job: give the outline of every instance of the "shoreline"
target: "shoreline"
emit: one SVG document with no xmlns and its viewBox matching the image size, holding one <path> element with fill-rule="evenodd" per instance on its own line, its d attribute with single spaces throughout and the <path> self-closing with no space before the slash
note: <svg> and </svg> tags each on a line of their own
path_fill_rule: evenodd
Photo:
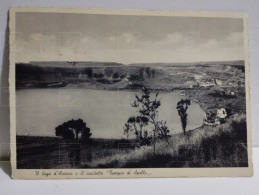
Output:
<svg viewBox="0 0 259 195">
<path fill-rule="evenodd" d="M 43 89 L 58 90 L 80 90 L 105 91 L 117 92 L 119 91 L 124 92 L 141 93 L 141 89 L 135 89 L 117 88 L 118 89 L 112 88 L 107 89 L 95 88 L 90 88 L 72 87 L 64 87 L 60 88 L 33 88 L 19 89 L 22 90 L 39 90 Z M 191 98 L 190 97 L 188 93 L 186 93 L 186 90 L 181 90 L 177 89 L 173 90 L 165 90 L 151 89 L 151 93 L 154 93 L 152 94 L 159 92 L 159 94 L 171 94 L 176 95 L 181 98 L 186 98 L 190 99 L 192 103 L 194 103 L 198 104 L 200 108 L 203 112 L 203 114 L 202 119 L 203 117 L 203 120 L 206 115 L 206 110 L 205 108 L 201 106 L 200 102 L 195 101 L 195 99 Z M 202 121 L 201 125 L 196 127 L 192 128 L 186 130 L 186 132 L 193 131 L 193 130 L 201 128 L 204 124 Z M 181 132 L 171 133 L 172 136 L 183 133 Z M 44 135 L 42 136 L 39 137 L 54 137 L 56 136 L 48 135 Z M 98 139 L 114 139 L 112 138 L 95 138 Z M 35 137 L 40 136 L 38 135 L 29 135 Z M 19 136 L 29 136 L 27 135 L 16 135 Z M 119 140 L 124 138 L 114 138 Z M 193 90 L 195 89 L 190 89 Z M 188 124 L 187 127 L 188 128 Z"/>
</svg>

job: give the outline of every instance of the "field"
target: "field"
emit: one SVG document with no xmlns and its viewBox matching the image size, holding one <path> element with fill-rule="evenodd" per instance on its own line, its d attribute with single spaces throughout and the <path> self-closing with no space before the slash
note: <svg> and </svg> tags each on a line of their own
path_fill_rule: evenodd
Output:
<svg viewBox="0 0 259 195">
<path fill-rule="evenodd" d="M 151 145 L 139 145 L 135 139 L 93 139 L 86 145 L 64 140 L 58 137 L 24 136 L 17 136 L 17 167 L 21 169 L 28 168 L 98 168 L 165 167 L 247 167 L 247 140 L 245 86 L 245 76 L 244 61 L 237 62 L 222 62 L 178 65 L 172 64 L 135 64 L 125 65 L 113 63 L 76 63 L 72 64 L 69 62 L 56 64 L 55 68 L 50 65 L 33 63 L 16 65 L 16 81 L 17 91 L 21 88 L 84 88 L 106 90 L 136 90 L 144 86 L 154 91 L 173 92 L 199 103 L 208 115 L 215 116 L 218 108 L 225 108 L 227 112 L 227 117 L 223 124 L 209 126 L 205 125 L 187 132 L 186 135 L 181 134 L 171 135 L 167 138 L 157 141 L 155 153 Z"/>
<path fill-rule="evenodd" d="M 35 137 L 17 136 L 17 167 L 22 169 L 39 168 L 43 168 L 47 169 L 52 168 L 116 168 L 173 167 L 244 167 L 248 166 L 247 161 L 246 124 L 244 116 L 234 116 L 222 126 L 214 127 L 203 126 L 197 129 L 188 132 L 185 136 L 182 134 L 175 135 L 165 140 L 158 141 L 156 153 L 151 146 L 139 146 L 132 140 L 92 139 L 91 150 L 83 146 L 79 146 L 80 159 L 78 162 L 73 158 L 69 158 L 67 154 L 75 149 L 72 143 L 65 143 L 62 139 L 47 137 Z M 91 156 L 89 159 L 89 152 Z"/>
<path fill-rule="evenodd" d="M 98 161 L 103 158 L 117 154 L 123 154 L 126 152 L 134 150 L 135 146 L 134 140 L 105 139 L 91 139 L 91 148 L 90 150 L 91 156 L 89 160 L 89 150 L 86 146 L 76 144 L 72 142 L 67 142 L 62 139 L 55 137 L 26 136 L 17 136 L 17 167 L 21 169 L 36 168 L 42 169 L 57 168 L 81 168 L 81 162 Z M 79 149 L 80 151 L 80 162 L 77 162 L 73 157 L 73 155 L 68 156 Z"/>
</svg>

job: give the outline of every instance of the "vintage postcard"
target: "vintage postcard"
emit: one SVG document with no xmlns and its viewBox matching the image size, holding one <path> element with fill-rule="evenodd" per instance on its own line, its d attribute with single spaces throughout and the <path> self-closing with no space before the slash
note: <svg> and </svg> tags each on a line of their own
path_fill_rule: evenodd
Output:
<svg viewBox="0 0 259 195">
<path fill-rule="evenodd" d="M 249 64 L 247 15 L 240 13 L 156 11 L 53 8 L 35 8 L 17 7 L 10 9 L 10 100 L 11 122 L 11 153 L 12 177 L 21 179 L 78 178 L 128 178 L 151 177 L 180 177 L 253 176 L 251 155 L 251 129 L 249 83 Z"/>
</svg>

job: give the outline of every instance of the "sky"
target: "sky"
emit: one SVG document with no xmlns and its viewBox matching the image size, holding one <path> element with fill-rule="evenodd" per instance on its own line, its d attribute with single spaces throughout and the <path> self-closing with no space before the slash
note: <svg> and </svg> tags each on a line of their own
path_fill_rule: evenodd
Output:
<svg viewBox="0 0 259 195">
<path fill-rule="evenodd" d="M 194 17 L 158 16 L 137 16 L 117 15 L 91 14 L 55 13 L 23 13 L 21 12 L 16 14 L 16 62 L 43 61 L 91 61 L 116 62 L 125 64 L 138 63 L 154 63 L 158 62 L 163 63 L 213 61 L 244 60 L 244 55 L 243 20 L 236 18 Z"/>
</svg>

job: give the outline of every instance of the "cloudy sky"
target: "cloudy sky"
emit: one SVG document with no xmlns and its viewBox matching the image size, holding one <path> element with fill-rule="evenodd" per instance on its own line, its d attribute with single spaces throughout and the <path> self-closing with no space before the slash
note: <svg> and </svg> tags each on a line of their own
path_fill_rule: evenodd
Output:
<svg viewBox="0 0 259 195">
<path fill-rule="evenodd" d="M 128 64 L 133 63 L 176 62 L 219 61 L 226 60 L 244 60 L 243 27 L 243 19 L 223 18 L 178 17 L 156 16 L 133 16 L 90 14 L 50 13 L 16 13 L 16 62 L 41 61 L 97 61 L 116 62 Z"/>
</svg>

